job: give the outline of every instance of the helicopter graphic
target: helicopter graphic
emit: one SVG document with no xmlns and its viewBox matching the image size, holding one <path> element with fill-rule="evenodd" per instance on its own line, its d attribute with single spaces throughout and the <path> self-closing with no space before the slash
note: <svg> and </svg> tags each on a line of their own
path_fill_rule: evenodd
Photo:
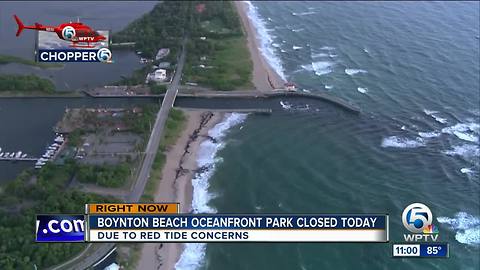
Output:
<svg viewBox="0 0 480 270">
<path fill-rule="evenodd" d="M 64 23 L 57 26 L 51 26 L 43 25 L 39 23 L 35 23 L 34 25 L 26 26 L 23 23 L 17 15 L 13 15 L 18 27 L 16 34 L 17 38 L 21 34 L 24 29 L 29 29 L 38 31 L 55 32 L 60 39 L 72 42 L 70 46 L 80 48 L 93 48 L 96 46 L 91 44 L 92 43 L 106 41 L 107 38 L 103 35 L 100 34 L 89 26 L 82 23 L 78 20 L 75 22 Z"/>
</svg>

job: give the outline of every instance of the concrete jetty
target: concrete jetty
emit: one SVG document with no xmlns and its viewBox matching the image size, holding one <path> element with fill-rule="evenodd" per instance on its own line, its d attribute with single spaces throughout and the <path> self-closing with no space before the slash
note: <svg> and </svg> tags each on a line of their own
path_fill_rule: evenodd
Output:
<svg viewBox="0 0 480 270">
<path fill-rule="evenodd" d="M 204 111 L 219 112 L 232 113 L 230 112 L 245 113 L 250 113 L 262 115 L 268 115 L 272 114 L 273 110 L 272 109 L 262 108 L 242 109 L 213 109 L 195 108 L 191 108 L 175 107 L 183 110 L 192 111 Z"/>
<path fill-rule="evenodd" d="M 259 98 L 268 98 L 283 97 L 287 98 L 292 97 L 297 97 L 315 99 L 325 101 L 351 112 L 355 113 L 359 113 L 362 111 L 358 107 L 346 101 L 334 96 L 322 92 L 312 93 L 308 93 L 300 91 L 291 91 L 282 89 L 278 89 L 271 91 L 245 90 L 223 91 L 204 90 L 198 91 L 189 91 L 181 88 L 176 96 L 180 98 L 184 97 L 193 98 L 242 98 L 246 99 Z M 89 96 L 106 98 L 104 97 L 115 98 L 125 97 L 134 98 L 139 98 L 154 97 L 163 98 L 166 94 L 151 95 L 153 94 L 143 94 L 117 95 L 109 91 L 104 92 L 96 90 L 98 91 L 84 91 Z"/>
<path fill-rule="evenodd" d="M 37 161 L 38 159 L 39 158 L 27 157 L 23 158 L 19 157 L 0 157 L 0 161 Z"/>
</svg>

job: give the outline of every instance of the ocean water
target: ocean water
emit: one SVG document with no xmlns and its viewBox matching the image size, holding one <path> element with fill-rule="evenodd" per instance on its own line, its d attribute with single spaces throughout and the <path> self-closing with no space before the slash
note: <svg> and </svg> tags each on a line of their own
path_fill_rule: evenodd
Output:
<svg viewBox="0 0 480 270">
<path fill-rule="evenodd" d="M 422 202 L 429 206 L 440 232 L 439 240 L 450 243 L 450 258 L 445 260 L 431 259 L 391 259 L 391 244 L 224 244 L 188 245 L 177 265 L 177 269 L 419 269 L 478 269 L 480 265 L 480 161 L 479 134 L 480 125 L 479 2 L 252 2 L 249 16 L 258 29 L 262 53 L 281 75 L 297 84 L 301 90 L 311 92 L 324 91 L 352 102 L 362 109 L 361 115 L 354 115 L 322 102 L 306 100 L 279 100 L 272 116 L 230 114 L 215 130 L 218 144 L 206 143 L 199 157 L 199 164 L 210 168 L 194 178 L 194 208 L 196 212 L 255 213 L 390 213 L 391 242 L 403 241 L 402 211 L 409 203 Z"/>
</svg>

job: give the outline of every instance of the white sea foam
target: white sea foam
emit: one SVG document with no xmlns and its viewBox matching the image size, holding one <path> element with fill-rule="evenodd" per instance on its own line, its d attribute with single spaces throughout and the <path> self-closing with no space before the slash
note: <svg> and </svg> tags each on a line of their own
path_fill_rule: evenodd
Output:
<svg viewBox="0 0 480 270">
<path fill-rule="evenodd" d="M 208 205 L 209 201 L 213 198 L 213 194 L 209 193 L 209 180 L 214 173 L 216 164 L 222 159 L 216 158 L 217 152 L 225 146 L 224 138 L 228 129 L 245 121 L 247 114 L 231 113 L 233 114 L 227 114 L 222 122 L 218 123 L 215 127 L 208 131 L 208 135 L 215 139 L 216 143 L 210 140 L 206 140 L 200 144 L 197 161 L 198 168 L 203 168 L 202 172 L 196 174 L 192 180 L 193 190 L 192 208 L 194 213 L 216 213 L 216 209 Z M 190 270 L 197 269 L 203 265 L 205 256 L 206 244 L 202 243 L 187 243 L 183 252 L 179 260 L 175 265 L 175 269 L 180 270 Z"/>
<path fill-rule="evenodd" d="M 480 218 L 474 216 L 464 212 L 458 212 L 453 218 L 447 217 L 438 217 L 437 221 L 442 224 L 445 224 L 452 230 L 456 232 L 455 238 L 458 242 L 469 245 L 480 245 Z"/>
<path fill-rule="evenodd" d="M 312 64 L 309 64 L 305 65 L 301 65 L 301 67 L 305 70 L 309 71 L 313 71 L 314 70 Z"/>
<path fill-rule="evenodd" d="M 299 28 L 301 29 L 293 29 L 290 31 L 294 32 L 298 32 L 306 30 L 303 28 Z"/>
<path fill-rule="evenodd" d="M 333 70 L 334 63 L 327 61 L 316 61 L 318 62 L 313 62 L 311 66 L 316 75 L 321 76 L 332 72 Z"/>
<path fill-rule="evenodd" d="M 317 12 L 313 12 L 309 11 L 311 12 L 299 12 L 301 13 L 292 12 L 292 15 L 295 16 L 301 16 L 312 15 L 316 13 Z"/>
<path fill-rule="evenodd" d="M 419 138 L 411 139 L 395 136 L 389 136 L 391 137 L 384 138 L 382 141 L 381 146 L 385 148 L 389 147 L 396 148 L 415 148 L 425 146 L 425 143 L 422 138 Z"/>
<path fill-rule="evenodd" d="M 256 8 L 250 1 L 245 1 L 248 7 L 247 15 L 249 19 L 255 27 L 257 33 L 256 37 L 260 44 L 260 50 L 262 54 L 265 58 L 269 64 L 282 79 L 286 81 L 286 77 L 284 73 L 284 69 L 281 60 L 277 54 L 274 47 L 270 45 L 273 43 L 273 39 L 268 30 L 265 22 L 261 17 Z"/>
<path fill-rule="evenodd" d="M 423 138 L 434 138 L 440 136 L 441 133 L 440 132 L 432 131 L 430 132 L 418 132 L 418 135 Z"/>
<path fill-rule="evenodd" d="M 272 43 L 271 45 L 276 48 L 279 48 L 280 46 L 280 44 L 276 43 Z"/>
<path fill-rule="evenodd" d="M 345 69 L 345 73 L 351 76 L 354 75 L 361 73 L 367 73 L 367 71 L 362 69 Z"/>
<path fill-rule="evenodd" d="M 436 120 L 436 121 L 440 123 L 445 124 L 447 123 L 447 119 L 445 118 L 443 118 L 437 115 L 440 112 L 436 111 L 433 111 L 425 109 L 423 110 L 425 114 L 430 116 Z"/>
<path fill-rule="evenodd" d="M 471 142 L 477 142 L 479 141 L 478 134 L 479 136 L 480 125 L 477 123 L 457 123 L 455 125 L 443 128 L 441 133 L 445 133 L 454 135 L 460 139 L 463 140 Z"/>
<path fill-rule="evenodd" d="M 325 53 L 314 53 L 316 54 L 312 54 L 311 57 L 313 59 L 315 58 L 328 57 L 329 55 Z"/>
<path fill-rule="evenodd" d="M 291 48 L 294 50 L 299 50 L 303 48 L 304 47 L 299 46 L 295 46 L 295 45 Z"/>
<path fill-rule="evenodd" d="M 328 46 L 324 46 L 320 48 L 320 50 L 324 50 L 331 51 L 335 49 L 336 48 Z"/>
<path fill-rule="evenodd" d="M 281 104 L 282 108 L 286 110 L 291 109 L 292 105 L 289 103 L 285 101 L 280 101 L 280 106 Z"/>
<path fill-rule="evenodd" d="M 477 145 L 467 144 L 463 144 L 465 145 L 459 145 L 453 146 L 453 148 L 449 150 L 442 152 L 448 155 L 455 156 L 460 156 L 467 160 L 470 160 L 475 161 L 480 155 L 480 147 Z"/>
<path fill-rule="evenodd" d="M 367 93 L 368 89 L 368 88 L 359 87 L 358 86 L 357 91 L 364 94 Z"/>
</svg>

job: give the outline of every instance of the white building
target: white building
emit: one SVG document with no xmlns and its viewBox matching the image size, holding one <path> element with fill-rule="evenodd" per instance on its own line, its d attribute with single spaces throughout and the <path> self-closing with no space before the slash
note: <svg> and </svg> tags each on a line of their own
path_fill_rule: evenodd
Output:
<svg viewBox="0 0 480 270">
<path fill-rule="evenodd" d="M 167 78 L 167 71 L 164 69 L 158 69 L 153 72 L 148 74 L 146 79 L 146 83 L 148 83 L 150 81 L 158 82 L 162 82 L 166 80 Z"/>
<path fill-rule="evenodd" d="M 155 69 L 154 76 L 153 80 L 158 81 L 162 81 L 166 80 L 167 76 L 167 71 L 164 69 L 157 69 L 156 71 Z"/>
</svg>

